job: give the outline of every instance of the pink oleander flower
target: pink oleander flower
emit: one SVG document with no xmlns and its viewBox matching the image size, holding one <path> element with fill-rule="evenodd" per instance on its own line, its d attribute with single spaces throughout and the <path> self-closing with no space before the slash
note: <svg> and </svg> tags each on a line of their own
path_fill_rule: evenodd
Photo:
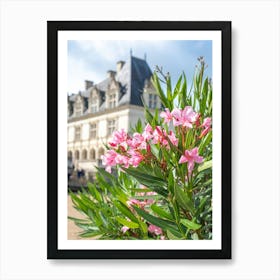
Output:
<svg viewBox="0 0 280 280">
<path fill-rule="evenodd" d="M 176 108 L 173 109 L 171 113 L 171 114 L 173 117 L 173 125 L 176 126 L 182 125 L 184 127 L 192 128 L 192 123 L 193 123 L 197 120 L 198 116 L 199 115 L 195 112 L 193 110 L 191 106 L 186 106 L 183 110 Z"/>
<path fill-rule="evenodd" d="M 161 228 L 154 225 L 150 224 L 148 228 L 148 231 L 153 234 L 153 233 L 157 235 L 162 235 L 163 233 Z"/>
<path fill-rule="evenodd" d="M 190 176 L 193 170 L 195 162 L 196 163 L 201 163 L 203 161 L 203 157 L 198 155 L 198 149 L 196 146 L 194 149 L 190 150 L 185 150 L 184 155 L 182 155 L 179 161 L 180 164 L 183 163 L 187 162 L 188 164 L 188 170 L 189 176 Z"/>
<path fill-rule="evenodd" d="M 118 154 L 115 159 L 116 164 L 118 164 L 122 165 L 126 168 L 130 167 L 129 166 L 129 157 L 126 157 L 128 156 Z"/>
<path fill-rule="evenodd" d="M 182 117 L 181 113 L 182 113 L 180 109 L 176 108 L 174 108 L 171 113 L 171 114 L 173 118 L 173 125 L 176 126 L 182 125 Z"/>
<path fill-rule="evenodd" d="M 139 196 L 150 196 L 157 195 L 157 193 L 153 191 L 149 191 L 151 192 L 140 192 L 136 194 Z M 146 205 L 150 205 L 154 203 L 154 199 L 150 198 L 151 199 L 146 199 L 145 201 Z M 140 188 L 143 189 L 148 189 L 145 186 L 141 185 Z"/>
<path fill-rule="evenodd" d="M 168 141 L 166 139 L 167 135 L 165 131 L 164 132 L 160 126 L 156 126 L 156 127 L 153 133 L 153 138 L 152 142 L 153 144 L 157 144 L 159 143 L 164 146 L 167 146 L 168 145 Z"/>
<path fill-rule="evenodd" d="M 166 240 L 165 236 L 163 235 L 161 235 L 160 239 L 162 240 Z"/>
<path fill-rule="evenodd" d="M 133 134 L 133 138 L 132 139 L 128 139 L 127 142 L 127 143 L 130 148 L 137 149 L 146 149 L 147 145 L 146 141 L 145 140 L 144 136 L 136 132 L 136 133 Z"/>
<path fill-rule="evenodd" d="M 195 123 L 194 121 L 196 127 L 199 127 L 200 126 L 201 116 L 199 113 L 196 113 L 195 119 Z"/>
<path fill-rule="evenodd" d="M 209 131 L 211 128 L 212 121 L 211 118 L 207 117 L 208 118 L 205 118 L 201 126 L 202 127 L 204 127 L 204 129 L 201 133 L 199 137 L 200 138 L 204 137 Z"/>
<path fill-rule="evenodd" d="M 177 140 L 176 136 L 173 131 L 170 131 L 168 137 L 171 143 L 175 146 L 179 145 L 178 144 L 178 138 Z"/>
<path fill-rule="evenodd" d="M 129 227 L 125 226 L 124 225 L 121 229 L 121 230 L 124 234 L 128 229 L 129 231 Z"/>
<path fill-rule="evenodd" d="M 164 111 L 160 113 L 160 117 L 164 118 L 164 123 L 170 124 L 169 123 L 171 120 L 172 122 L 173 117 L 168 108 L 167 109 L 166 107 L 165 112 Z"/>
<path fill-rule="evenodd" d="M 140 152 L 133 150 L 129 150 L 128 152 L 131 157 L 129 159 L 128 163 L 134 167 L 136 167 L 143 161 L 144 157 Z"/>
<path fill-rule="evenodd" d="M 145 141 L 146 141 L 150 140 L 153 136 L 153 130 L 150 124 L 147 124 L 145 128 L 144 127 L 144 132 L 142 133 L 142 137 L 143 136 Z"/>
<path fill-rule="evenodd" d="M 182 112 L 182 126 L 190 128 L 192 128 L 192 123 L 194 123 L 195 122 L 197 117 L 197 113 L 193 111 L 192 107 L 190 106 L 186 106 Z"/>
<path fill-rule="evenodd" d="M 125 133 L 124 129 L 119 130 L 121 131 L 115 131 L 113 134 L 112 139 L 113 140 L 109 141 L 109 145 L 112 147 L 118 147 L 116 146 L 120 145 L 126 148 L 126 143 L 128 136 L 126 132 Z"/>
<path fill-rule="evenodd" d="M 112 150 L 108 150 L 105 155 L 103 155 L 101 156 L 102 162 L 103 165 L 106 166 L 105 170 L 110 173 L 111 173 L 111 167 L 115 166 L 117 164 L 116 161 L 117 156 L 119 156 L 119 155 L 116 151 Z"/>
<path fill-rule="evenodd" d="M 147 202 L 146 201 L 142 201 L 135 199 L 131 199 L 133 198 L 129 199 L 127 202 L 127 204 L 130 208 L 132 205 L 135 205 L 143 209 L 144 209 L 144 208 L 147 204 Z"/>
</svg>

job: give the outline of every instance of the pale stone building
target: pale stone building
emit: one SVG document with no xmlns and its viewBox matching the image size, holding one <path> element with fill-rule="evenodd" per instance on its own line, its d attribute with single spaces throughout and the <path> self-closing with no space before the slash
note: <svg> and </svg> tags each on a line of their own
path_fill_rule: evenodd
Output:
<svg viewBox="0 0 280 280">
<path fill-rule="evenodd" d="M 87 177 L 91 178 L 94 174 L 94 166 L 101 166 L 101 156 L 105 151 L 104 144 L 107 144 L 114 130 L 124 129 L 128 131 L 134 126 L 139 119 L 143 121 L 144 115 L 144 110 L 142 98 L 146 104 L 152 110 L 161 106 L 160 101 L 151 82 L 152 72 L 149 66 L 145 60 L 134 57 L 131 54 L 127 62 L 121 61 L 117 62 L 116 67 L 116 71 L 109 70 L 105 79 L 99 83 L 95 84 L 91 81 L 85 81 L 85 89 L 77 94 L 68 95 L 68 158 L 72 160 L 76 170 L 84 170 Z"/>
</svg>

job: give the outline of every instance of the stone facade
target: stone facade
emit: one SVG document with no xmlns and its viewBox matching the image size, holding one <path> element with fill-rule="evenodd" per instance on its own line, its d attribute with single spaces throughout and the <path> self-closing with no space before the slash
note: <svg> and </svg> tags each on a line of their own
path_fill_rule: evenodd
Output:
<svg viewBox="0 0 280 280">
<path fill-rule="evenodd" d="M 72 160 L 75 170 L 84 170 L 87 178 L 94 177 L 94 166 L 101 166 L 101 157 L 105 151 L 104 144 L 107 144 L 114 130 L 124 129 L 127 131 L 136 124 L 139 119 L 143 121 L 144 117 L 144 109 L 142 101 L 152 110 L 161 106 L 159 99 L 151 82 L 152 72 L 146 61 L 132 56 L 131 55 L 127 62 L 121 61 L 117 62 L 116 71 L 109 70 L 105 79 L 96 85 L 91 81 L 85 81 L 85 89 L 77 94 L 68 95 L 68 159 Z"/>
</svg>

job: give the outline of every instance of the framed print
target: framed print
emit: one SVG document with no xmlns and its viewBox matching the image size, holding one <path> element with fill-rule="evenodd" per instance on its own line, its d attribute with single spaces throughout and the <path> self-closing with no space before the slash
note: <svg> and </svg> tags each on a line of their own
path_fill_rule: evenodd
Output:
<svg viewBox="0 0 280 280">
<path fill-rule="evenodd" d="M 48 30 L 48 259 L 231 259 L 231 22 L 102 22 L 48 21 Z"/>
</svg>

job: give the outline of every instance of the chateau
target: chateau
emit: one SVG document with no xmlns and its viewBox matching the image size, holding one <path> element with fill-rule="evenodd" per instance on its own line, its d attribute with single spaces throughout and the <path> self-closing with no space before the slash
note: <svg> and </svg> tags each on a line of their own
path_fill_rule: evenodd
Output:
<svg viewBox="0 0 280 280">
<path fill-rule="evenodd" d="M 107 144 L 112 135 L 113 131 L 121 129 L 128 131 L 136 124 L 139 119 L 144 120 L 144 109 L 142 99 L 150 109 L 160 108 L 161 104 L 159 99 L 151 82 L 152 72 L 145 59 L 135 58 L 131 54 L 127 62 L 122 61 L 116 62 L 116 71 L 111 70 L 107 71 L 107 77 L 102 81 L 96 84 L 91 81 L 85 81 L 85 89 L 76 94 L 68 95 L 68 160 L 72 160 L 75 170 L 84 170 L 87 178 L 90 179 L 94 177 L 94 166 L 101 166 L 101 155 L 105 153 L 104 144 Z"/>
</svg>

